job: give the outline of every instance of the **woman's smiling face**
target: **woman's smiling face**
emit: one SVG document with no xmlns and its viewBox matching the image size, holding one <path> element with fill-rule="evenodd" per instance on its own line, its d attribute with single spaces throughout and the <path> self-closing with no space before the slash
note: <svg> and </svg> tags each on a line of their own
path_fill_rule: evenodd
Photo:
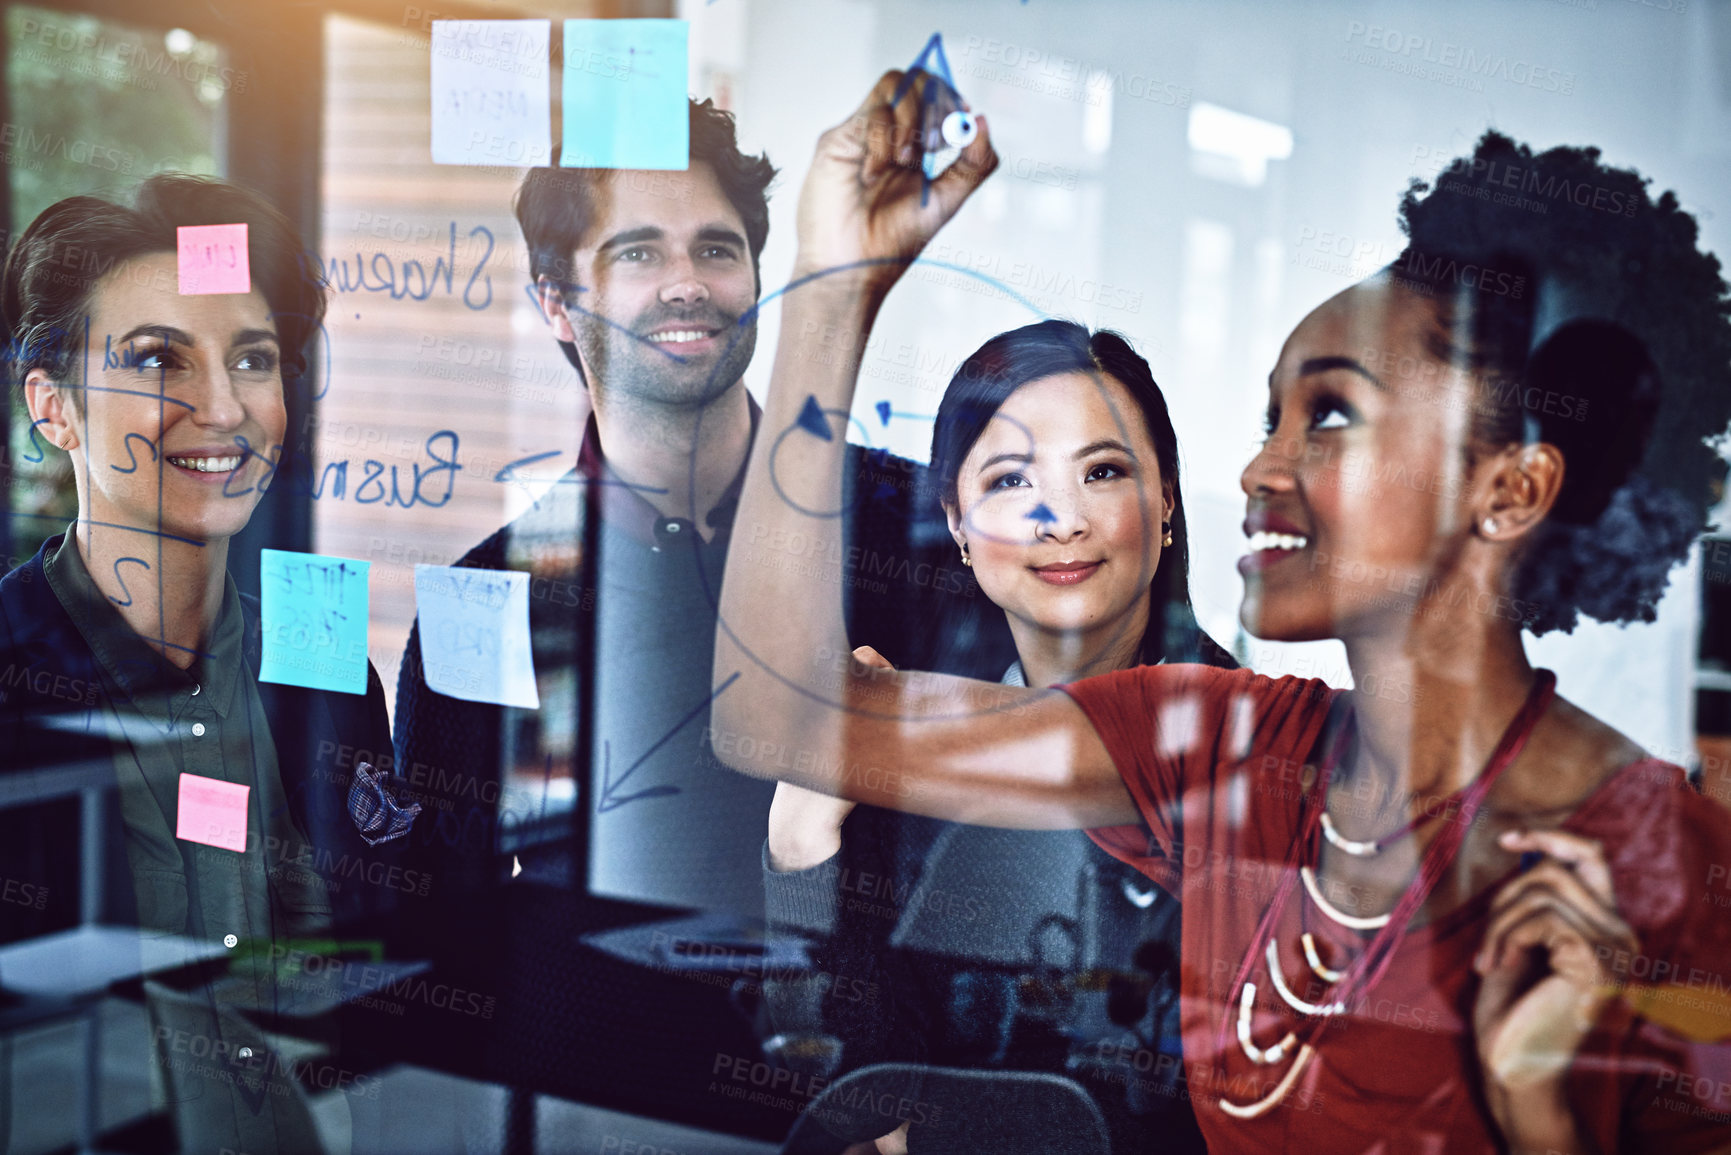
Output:
<svg viewBox="0 0 1731 1155">
<path fill-rule="evenodd" d="M 287 422 L 277 332 L 265 299 L 256 289 L 246 294 L 185 295 L 164 290 L 177 284 L 177 256 L 171 252 L 146 255 L 122 264 L 98 282 L 91 294 L 88 381 L 82 412 L 62 410 L 78 441 L 73 454 L 86 501 L 81 518 L 204 542 L 228 538 L 246 525 L 283 442 Z M 78 386 L 87 367 L 75 364 L 71 386 Z"/>
<path fill-rule="evenodd" d="M 1161 523 L 1170 517 L 1170 505 L 1146 422 L 1127 388 L 1108 375 L 1073 372 L 1042 378 L 1019 387 L 1002 403 L 966 456 L 957 475 L 958 505 L 945 508 L 958 543 L 965 541 L 976 578 L 987 597 L 1006 611 L 1015 629 L 1092 633 L 1104 628 L 1134 629 L 1138 638 L 1145 625 L 1150 583 L 1160 559 Z"/>
<path fill-rule="evenodd" d="M 1350 636 L 1364 629 L 1410 628 L 1413 608 L 1444 572 L 1471 529 L 1471 503 L 1483 482 L 1466 453 L 1475 388 L 1468 372 L 1434 356 L 1435 308 L 1428 299 L 1374 278 L 1342 293 L 1315 310 L 1290 335 L 1270 379 L 1266 442 L 1242 473 L 1250 551 L 1238 564 L 1247 584 L 1240 619 L 1258 637 L 1291 641 Z"/>
</svg>

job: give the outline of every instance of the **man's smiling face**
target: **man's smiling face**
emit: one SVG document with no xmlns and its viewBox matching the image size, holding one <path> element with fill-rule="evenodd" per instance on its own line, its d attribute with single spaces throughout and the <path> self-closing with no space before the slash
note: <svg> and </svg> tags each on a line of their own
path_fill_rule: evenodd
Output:
<svg viewBox="0 0 1731 1155">
<path fill-rule="evenodd" d="M 594 219 L 572 261 L 579 286 L 564 288 L 571 333 L 555 333 L 576 342 L 591 386 L 598 396 L 628 397 L 664 405 L 706 405 L 739 381 L 755 350 L 756 316 L 740 324 L 757 300 L 756 274 L 743 223 L 707 163 L 697 162 L 684 172 L 656 173 L 654 181 L 602 180 L 594 190 Z"/>
</svg>

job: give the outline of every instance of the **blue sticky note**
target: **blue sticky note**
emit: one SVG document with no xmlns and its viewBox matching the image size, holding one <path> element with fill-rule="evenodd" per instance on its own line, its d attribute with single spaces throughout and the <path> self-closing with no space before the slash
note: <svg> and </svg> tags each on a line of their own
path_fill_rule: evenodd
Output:
<svg viewBox="0 0 1731 1155">
<path fill-rule="evenodd" d="M 529 573 L 417 564 L 415 572 L 415 589 L 423 672 L 428 685 L 437 692 L 459 699 L 532 709 L 540 707 L 529 641 Z"/>
<path fill-rule="evenodd" d="M 672 19 L 569 19 L 564 24 L 562 167 L 683 170 L 689 168 L 689 117 L 687 99 L 688 21 Z"/>
<path fill-rule="evenodd" d="M 260 681 L 363 695 L 367 690 L 368 588 L 370 562 L 312 554 L 266 549 L 261 551 L 261 589 L 263 646 Z"/>
</svg>

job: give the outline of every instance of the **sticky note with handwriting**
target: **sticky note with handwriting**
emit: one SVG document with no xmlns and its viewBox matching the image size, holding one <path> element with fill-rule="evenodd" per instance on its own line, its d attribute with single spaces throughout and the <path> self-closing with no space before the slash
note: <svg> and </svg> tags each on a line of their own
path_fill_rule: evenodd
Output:
<svg viewBox="0 0 1731 1155">
<path fill-rule="evenodd" d="M 261 599 L 263 634 L 263 657 L 260 681 L 360 694 L 367 690 L 368 584 L 370 562 L 312 554 L 266 549 L 261 551 Z"/>
<path fill-rule="evenodd" d="M 222 225 L 182 226 L 177 227 L 178 291 L 181 295 L 195 295 L 251 292 L 248 245 L 248 226 L 244 223 Z"/>
<path fill-rule="evenodd" d="M 562 167 L 684 170 L 689 167 L 689 117 L 687 99 L 688 21 L 673 19 L 569 19 L 564 24 Z"/>
<path fill-rule="evenodd" d="M 239 852 L 245 852 L 247 840 L 247 803 L 250 786 L 183 772 L 179 776 L 176 828 L 176 838 Z"/>
<path fill-rule="evenodd" d="M 549 163 L 551 148 L 551 99 L 547 73 L 550 66 L 550 20 L 434 20 L 431 41 L 432 159 L 441 164 L 531 167 Z"/>
<path fill-rule="evenodd" d="M 529 622 L 529 577 L 527 573 L 417 564 L 415 576 L 416 602 L 424 677 L 429 687 L 449 697 L 532 709 L 540 707 L 531 654 Z"/>
</svg>

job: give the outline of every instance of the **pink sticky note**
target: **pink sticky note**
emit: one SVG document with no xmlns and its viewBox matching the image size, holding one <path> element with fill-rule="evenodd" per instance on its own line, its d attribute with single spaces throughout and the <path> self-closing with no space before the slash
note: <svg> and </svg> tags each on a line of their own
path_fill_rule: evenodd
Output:
<svg viewBox="0 0 1731 1155">
<path fill-rule="evenodd" d="M 179 779 L 177 838 L 240 852 L 246 849 L 247 821 L 247 801 L 250 787 L 182 772 Z"/>
<path fill-rule="evenodd" d="M 186 295 L 229 293 L 246 293 L 250 291 L 250 275 L 247 224 L 240 223 L 226 225 L 182 226 L 177 229 L 179 294 Z"/>
</svg>

